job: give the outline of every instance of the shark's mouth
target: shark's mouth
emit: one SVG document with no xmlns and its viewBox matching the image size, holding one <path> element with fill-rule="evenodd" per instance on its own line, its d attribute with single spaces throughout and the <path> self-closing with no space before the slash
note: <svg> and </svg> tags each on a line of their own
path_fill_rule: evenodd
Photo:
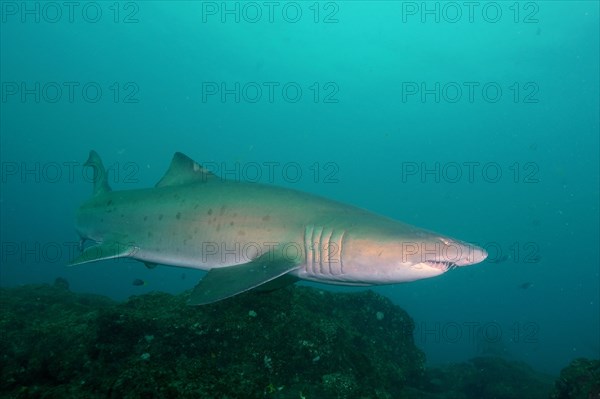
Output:
<svg viewBox="0 0 600 399">
<path fill-rule="evenodd" d="M 424 263 L 433 268 L 438 269 L 444 272 L 456 268 L 457 266 L 454 262 L 444 261 L 430 260 L 426 260 Z"/>
</svg>

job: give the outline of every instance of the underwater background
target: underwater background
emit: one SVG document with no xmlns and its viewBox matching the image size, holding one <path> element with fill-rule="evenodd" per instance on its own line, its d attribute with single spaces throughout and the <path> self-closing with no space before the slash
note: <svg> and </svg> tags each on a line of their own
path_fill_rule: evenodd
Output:
<svg viewBox="0 0 600 399">
<path fill-rule="evenodd" d="M 79 241 L 73 223 L 77 207 L 91 195 L 91 174 L 82 167 L 91 148 L 99 152 L 109 170 L 112 189 L 151 188 L 163 175 L 175 150 L 182 152 L 226 178 L 281 185 L 349 203 L 422 227 L 483 246 L 491 254 L 484 263 L 453 271 L 434 279 L 372 288 L 406 310 L 415 322 L 414 340 L 431 365 L 462 361 L 477 355 L 493 355 L 526 362 L 536 370 L 555 375 L 575 357 L 600 357 L 599 153 L 599 4 L 592 1 L 476 2 L 345 1 L 341 2 L 0 2 L 1 133 L 1 241 L 0 286 L 9 287 L 66 279 L 74 292 L 102 294 L 118 300 L 153 291 L 178 293 L 193 287 L 203 275 L 199 270 L 164 267 L 149 270 L 139 262 L 110 261 L 68 268 Z M 365 289 L 318 286 L 328 290 L 357 292 Z"/>
</svg>

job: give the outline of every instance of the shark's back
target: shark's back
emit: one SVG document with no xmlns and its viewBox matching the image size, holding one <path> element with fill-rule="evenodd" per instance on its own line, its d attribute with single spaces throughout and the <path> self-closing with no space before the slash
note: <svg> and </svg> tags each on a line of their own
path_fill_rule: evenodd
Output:
<svg viewBox="0 0 600 399">
<path fill-rule="evenodd" d="M 95 244 L 86 248 L 71 264 L 79 264 L 106 259 L 126 257 L 139 260 L 151 267 L 158 264 L 196 268 L 210 271 L 194 290 L 191 303 L 200 304 L 213 302 L 259 286 L 287 284 L 298 279 L 354 285 L 387 283 L 407 281 L 439 275 L 455 265 L 473 264 L 486 258 L 485 250 L 475 249 L 475 256 L 461 256 L 450 259 L 444 255 L 448 248 L 465 249 L 463 243 L 370 212 L 356 207 L 295 190 L 262 184 L 222 180 L 183 154 L 176 153 L 167 172 L 154 188 L 118 191 L 112 191 L 108 184 L 106 172 L 99 157 L 92 151 L 86 164 L 94 169 L 94 196 L 81 206 L 77 215 L 77 229 L 83 241 L 91 240 Z"/>
</svg>

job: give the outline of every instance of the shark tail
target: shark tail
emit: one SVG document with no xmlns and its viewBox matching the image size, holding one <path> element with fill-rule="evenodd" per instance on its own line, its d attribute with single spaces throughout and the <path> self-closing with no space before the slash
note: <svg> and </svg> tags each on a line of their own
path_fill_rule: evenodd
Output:
<svg viewBox="0 0 600 399">
<path fill-rule="evenodd" d="M 92 150 L 91 149 L 88 159 L 83 166 L 93 167 L 93 195 L 95 196 L 101 194 L 112 191 L 108 183 L 108 175 L 100 157 L 96 151 Z"/>
</svg>

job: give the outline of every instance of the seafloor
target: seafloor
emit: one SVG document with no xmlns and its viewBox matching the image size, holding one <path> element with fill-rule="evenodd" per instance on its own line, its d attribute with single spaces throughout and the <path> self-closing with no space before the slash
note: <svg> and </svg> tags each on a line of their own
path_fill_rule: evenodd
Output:
<svg viewBox="0 0 600 399">
<path fill-rule="evenodd" d="M 161 293 L 136 296 L 121 304 L 100 296 L 76 294 L 69 291 L 67 282 L 59 278 L 54 285 L 33 285 L 0 290 L 0 396 L 8 398 L 291 398 L 426 398 L 479 399 L 600 398 L 600 360 L 577 359 L 556 379 L 537 373 L 525 364 L 494 357 L 478 357 L 464 363 L 439 368 L 425 368 L 425 356 L 413 343 L 413 321 L 407 313 L 387 299 L 370 291 L 352 294 L 332 293 L 311 288 L 294 286 L 268 293 L 247 293 L 213 305 L 194 307 L 185 305 L 190 292 L 175 296 Z"/>
</svg>

